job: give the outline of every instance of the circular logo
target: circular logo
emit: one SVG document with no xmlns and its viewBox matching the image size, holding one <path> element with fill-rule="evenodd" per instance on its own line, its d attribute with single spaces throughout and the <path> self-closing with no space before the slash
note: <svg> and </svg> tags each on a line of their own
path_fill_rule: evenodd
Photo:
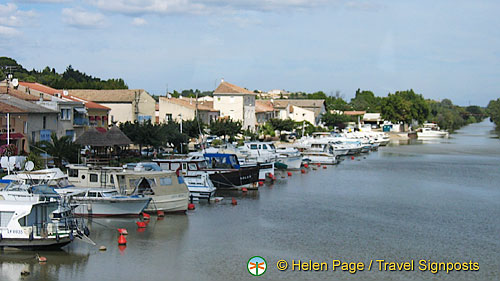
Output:
<svg viewBox="0 0 500 281">
<path fill-rule="evenodd" d="M 250 258 L 247 263 L 247 268 L 249 273 L 254 276 L 260 276 L 264 274 L 266 272 L 267 266 L 265 259 L 259 256 L 255 256 L 251 258 Z"/>
</svg>

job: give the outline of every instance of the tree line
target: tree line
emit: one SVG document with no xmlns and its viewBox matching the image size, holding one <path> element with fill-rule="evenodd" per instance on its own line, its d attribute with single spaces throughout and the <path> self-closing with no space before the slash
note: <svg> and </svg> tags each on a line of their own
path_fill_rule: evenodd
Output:
<svg viewBox="0 0 500 281">
<path fill-rule="evenodd" d="M 25 69 L 22 65 L 18 64 L 16 60 L 6 57 L 0 57 L 0 79 L 3 79 L 8 73 L 12 73 L 14 78 L 28 82 L 36 82 L 58 89 L 129 89 L 122 78 L 104 80 L 97 78 L 75 69 L 70 64 L 63 73 L 57 73 L 55 69 L 48 66 L 39 71 L 34 69 L 30 70 Z"/>
</svg>

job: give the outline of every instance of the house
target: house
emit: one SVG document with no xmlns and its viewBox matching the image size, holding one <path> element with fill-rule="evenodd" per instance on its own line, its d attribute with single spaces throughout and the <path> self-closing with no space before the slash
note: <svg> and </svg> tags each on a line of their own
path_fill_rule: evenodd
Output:
<svg viewBox="0 0 500 281">
<path fill-rule="evenodd" d="M 33 82 L 19 82 L 19 87 L 18 89 L 33 96 L 39 96 L 43 98 L 47 98 L 52 101 L 52 100 L 57 101 L 57 100 L 79 102 L 85 107 L 87 113 L 81 114 L 83 110 L 77 110 L 74 114 L 73 122 L 75 126 L 87 126 L 108 128 L 108 116 L 110 108 L 91 101 L 76 97 L 76 96 L 69 95 L 68 91 L 55 89 L 45 85 Z"/>
<path fill-rule="evenodd" d="M 275 110 L 273 104 L 270 100 L 256 100 L 255 110 L 256 114 L 256 119 L 258 124 L 262 124 L 270 120 L 271 119 L 275 118 Z"/>
<path fill-rule="evenodd" d="M 109 114 L 111 122 L 122 123 L 129 121 L 133 122 L 135 121 L 142 122 L 148 120 L 154 123 L 155 113 L 155 99 L 144 90 L 142 89 L 101 90 L 97 90 L 88 89 L 84 90 L 68 90 L 69 95 L 85 100 L 94 102 L 106 107 L 110 108 Z"/>
<path fill-rule="evenodd" d="M 322 114 L 326 112 L 325 101 L 320 99 L 279 99 L 273 101 L 274 108 L 278 111 L 278 118 L 283 119 L 289 118 L 293 120 L 298 122 L 303 121 L 307 121 L 314 125 L 319 124 Z"/>
<path fill-rule="evenodd" d="M 57 132 L 58 124 L 58 111 L 52 110 L 29 101 L 23 100 L 11 95 L 13 89 L 9 89 L 9 94 L 0 94 L 0 111 L 2 134 L 1 132 L 0 139 L 4 145 L 7 139 L 7 117 L 6 113 L 9 113 L 10 141 L 16 145 L 18 149 L 17 153 L 24 151 L 29 152 L 29 145 L 41 141 L 50 141 L 52 132 Z"/>
<path fill-rule="evenodd" d="M 365 113 L 362 120 L 364 124 L 369 124 L 373 126 L 374 124 L 377 128 L 378 127 L 383 123 L 384 119 L 381 118 L 381 113 Z"/>
<path fill-rule="evenodd" d="M 206 124 L 210 124 L 214 120 L 216 120 L 219 116 L 219 110 L 214 109 L 213 102 L 207 101 L 198 101 L 193 98 L 177 98 L 159 97 L 159 116 L 160 122 L 167 122 L 173 120 L 193 120 L 196 116 L 196 110 L 198 110 L 198 115 L 201 121 Z"/>
<path fill-rule="evenodd" d="M 214 109 L 220 111 L 220 117 L 228 117 L 233 120 L 242 122 L 242 129 L 249 129 L 253 131 L 255 130 L 256 120 L 255 106 L 256 94 L 248 90 L 224 81 L 223 79 L 214 92 Z"/>
<path fill-rule="evenodd" d="M 278 89 L 274 89 L 267 92 L 259 93 L 259 97 L 262 99 L 283 99 L 288 98 L 289 94 L 287 91 Z"/>
</svg>

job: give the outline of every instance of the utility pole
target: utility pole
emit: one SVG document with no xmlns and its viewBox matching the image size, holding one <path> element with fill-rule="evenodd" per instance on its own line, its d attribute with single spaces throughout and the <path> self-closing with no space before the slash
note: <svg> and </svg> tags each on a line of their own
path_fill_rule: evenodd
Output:
<svg viewBox="0 0 500 281">
<path fill-rule="evenodd" d="M 178 116 L 180 117 L 180 132 L 182 135 L 182 125 L 183 121 L 182 118 L 182 114 L 181 112 Z M 183 151 L 183 144 L 181 140 L 181 155 Z"/>
</svg>

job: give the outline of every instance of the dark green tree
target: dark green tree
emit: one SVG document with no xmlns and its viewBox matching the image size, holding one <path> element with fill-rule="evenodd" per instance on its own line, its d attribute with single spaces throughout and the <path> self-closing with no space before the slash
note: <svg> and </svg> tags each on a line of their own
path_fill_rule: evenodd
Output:
<svg viewBox="0 0 500 281">
<path fill-rule="evenodd" d="M 209 125 L 210 131 L 211 134 L 216 135 L 220 137 L 223 136 L 225 140 L 227 135 L 228 137 L 229 135 L 229 141 L 234 141 L 234 137 L 238 134 L 242 133 L 241 132 L 242 125 L 240 121 L 234 121 L 230 119 L 219 119 L 214 121 Z"/>
<path fill-rule="evenodd" d="M 57 136 L 54 132 L 51 136 L 51 141 L 44 141 L 38 142 L 35 146 L 42 150 L 46 151 L 54 160 L 54 164 L 58 167 L 62 168 L 62 164 L 63 160 L 67 161 L 70 163 L 77 163 L 79 155 L 80 149 L 80 145 L 73 142 L 71 136 L 63 136 L 59 138 Z"/>
</svg>

